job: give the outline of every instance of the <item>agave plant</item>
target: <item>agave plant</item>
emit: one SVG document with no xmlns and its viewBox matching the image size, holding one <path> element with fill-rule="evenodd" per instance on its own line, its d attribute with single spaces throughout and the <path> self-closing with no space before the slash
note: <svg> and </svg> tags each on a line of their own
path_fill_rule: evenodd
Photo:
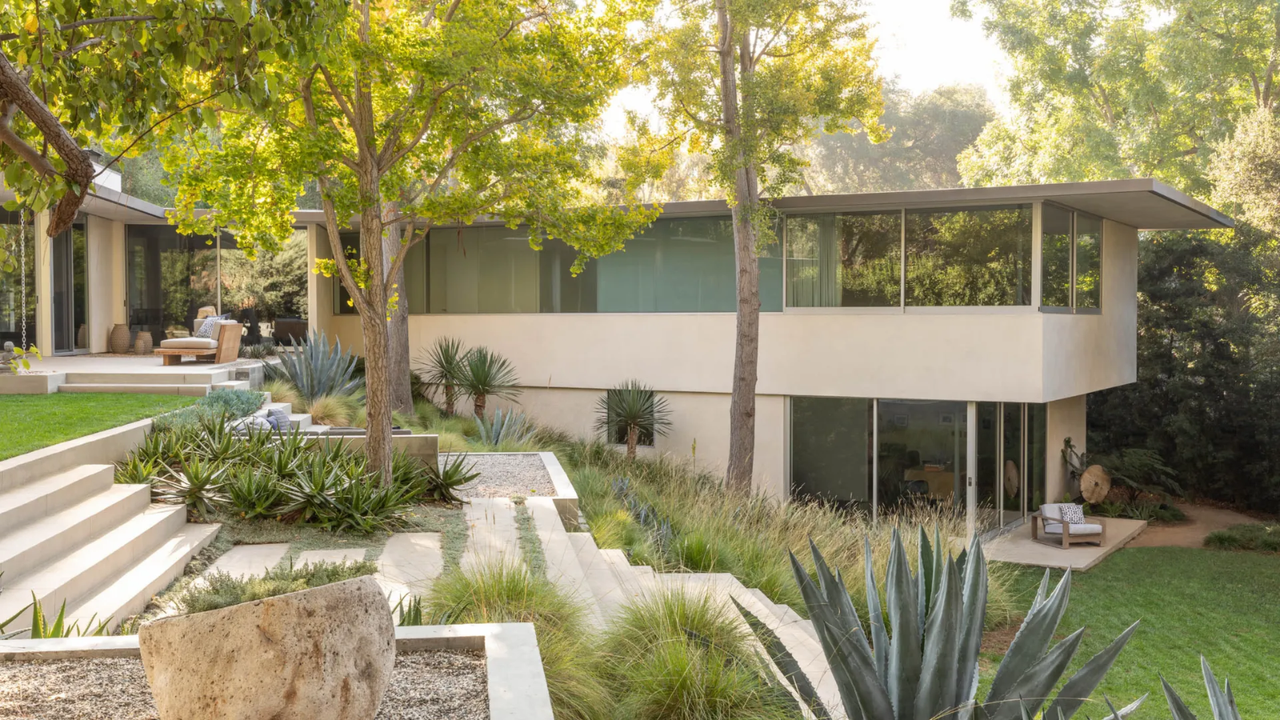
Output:
<svg viewBox="0 0 1280 720">
<path fill-rule="evenodd" d="M 195 457 L 190 457 L 180 466 L 181 470 L 165 465 L 166 474 L 156 478 L 151 491 L 158 501 L 185 505 L 190 516 L 197 519 L 203 519 L 212 516 L 217 508 L 225 504 L 227 500 L 225 493 L 225 476 L 229 467 L 207 462 Z"/>
<path fill-rule="evenodd" d="M 247 519 L 270 517 L 277 514 L 284 497 L 275 475 L 248 468 L 240 468 L 227 485 L 227 493 L 230 506 Z"/>
<path fill-rule="evenodd" d="M 293 352 L 281 353 L 279 366 L 269 363 L 264 365 L 269 378 L 288 381 L 295 387 L 299 395 L 309 403 L 321 395 L 346 395 L 355 393 L 363 383 L 355 374 L 357 359 L 351 351 L 344 351 L 339 339 L 331 347 L 323 331 L 313 330 L 304 343 L 296 347 Z"/>
<path fill-rule="evenodd" d="M 485 418 L 488 397 L 513 398 L 519 394 L 520 390 L 517 386 L 519 382 L 513 366 L 509 360 L 499 354 L 481 346 L 468 351 L 462 361 L 462 367 L 458 385 L 473 399 L 475 418 Z"/>
<path fill-rule="evenodd" d="M 424 382 L 430 387 L 439 388 L 444 401 L 444 410 L 447 415 L 455 415 L 457 397 L 464 372 L 463 364 L 465 355 L 461 341 L 451 337 L 439 337 L 431 347 L 425 359 L 418 364 Z"/>
<path fill-rule="evenodd" d="M 423 496 L 434 501 L 455 504 L 463 502 L 455 493 L 455 489 L 472 481 L 481 474 L 474 469 L 474 462 L 469 463 L 466 453 L 459 454 L 455 453 L 450 455 L 448 460 L 440 466 L 434 467 L 428 467 L 428 484 Z"/>
<path fill-rule="evenodd" d="M 96 614 L 90 617 L 83 628 L 78 621 L 66 625 L 66 601 L 64 600 L 56 617 L 51 622 L 46 616 L 38 598 L 32 592 L 32 602 L 29 606 L 32 611 L 31 625 L 28 631 L 30 639 L 47 639 L 96 636 L 103 636 L 108 634 L 111 618 L 99 621 Z"/>
<path fill-rule="evenodd" d="M 1209 697 L 1213 720 L 1241 720 L 1229 679 L 1225 681 L 1225 687 L 1220 687 L 1206 659 L 1202 655 L 1201 660 L 1203 677 Z M 1163 677 L 1160 678 L 1173 720 L 1197 720 L 1176 692 Z"/>
<path fill-rule="evenodd" d="M 642 437 L 651 439 L 656 436 L 665 436 L 671 427 L 670 412 L 666 399 L 657 396 L 653 389 L 636 380 L 627 380 L 605 393 L 597 402 L 597 430 L 610 442 L 616 442 L 615 433 L 622 431 L 627 449 L 626 454 L 628 459 L 635 459 L 637 446 Z"/>
<path fill-rule="evenodd" d="M 492 419 L 487 420 L 478 415 L 477 427 L 480 441 L 485 444 L 495 448 L 504 443 L 511 445 L 517 445 L 530 441 L 536 430 L 535 426 L 524 413 L 510 410 L 505 413 L 500 409 L 495 411 Z"/>
<path fill-rule="evenodd" d="M 839 573 L 833 574 L 815 545 L 811 545 L 817 583 L 792 553 L 792 567 L 841 697 L 844 713 L 852 720 L 927 720 L 931 718 L 1010 720 L 1041 716 L 1047 720 L 1068 720 L 1077 712 L 1100 683 L 1137 626 L 1136 622 L 1062 684 L 1053 700 L 1045 704 L 1076 653 L 1083 634 L 1083 628 L 1049 647 L 1068 604 L 1071 576 L 1069 570 L 1050 594 L 1047 571 L 1031 608 L 1001 663 L 984 700 L 977 701 L 978 665 L 987 598 L 987 566 L 978 540 L 956 558 L 945 552 L 937 532 L 932 545 L 922 528 L 919 535 L 918 572 L 912 572 L 901 538 L 894 532 L 884 589 L 884 608 L 871 562 L 870 539 L 865 542 L 868 629 L 863 627 Z M 811 684 L 782 645 L 761 638 L 777 666 L 819 717 L 827 716 Z M 1146 695 L 1110 716 L 1122 718 L 1134 712 Z"/>
</svg>

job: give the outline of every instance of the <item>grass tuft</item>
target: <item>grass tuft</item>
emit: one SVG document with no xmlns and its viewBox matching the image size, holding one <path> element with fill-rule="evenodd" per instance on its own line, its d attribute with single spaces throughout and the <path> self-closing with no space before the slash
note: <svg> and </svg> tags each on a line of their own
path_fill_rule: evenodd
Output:
<svg viewBox="0 0 1280 720">
<path fill-rule="evenodd" d="M 361 408 L 359 400 L 353 396 L 347 395 L 321 395 L 313 400 L 306 409 L 314 424 L 338 427 L 349 427 Z"/>
<path fill-rule="evenodd" d="M 297 390 L 289 381 L 282 379 L 268 379 L 263 383 L 262 390 L 270 394 L 273 402 L 291 404 L 293 413 L 300 412 L 303 403 Z"/>
<path fill-rule="evenodd" d="M 205 576 L 205 582 L 193 583 L 175 598 L 175 604 L 183 613 L 198 613 L 308 589 L 372 574 L 377 571 L 376 563 L 369 561 L 347 563 L 316 562 L 299 567 L 293 566 L 269 570 L 263 575 L 241 579 L 219 571 Z"/>
<path fill-rule="evenodd" d="M 1273 524 L 1247 523 L 1212 532 L 1206 537 L 1204 543 L 1206 547 L 1221 549 L 1269 552 L 1280 552 L 1280 525 Z"/>
</svg>

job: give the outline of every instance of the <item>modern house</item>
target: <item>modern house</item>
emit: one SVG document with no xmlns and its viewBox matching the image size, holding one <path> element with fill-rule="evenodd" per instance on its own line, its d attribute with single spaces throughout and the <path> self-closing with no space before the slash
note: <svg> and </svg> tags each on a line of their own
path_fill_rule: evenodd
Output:
<svg viewBox="0 0 1280 720">
<path fill-rule="evenodd" d="M 762 252 L 760 367 L 757 402 L 756 487 L 774 497 L 816 497 L 878 510 L 908 497 L 965 507 L 984 526 L 1013 522 L 1068 491 L 1061 454 L 1064 439 L 1085 447 L 1085 396 L 1136 380 L 1136 275 L 1139 230 L 1230 228 L 1231 218 L 1154 180 L 779 198 L 779 241 Z M 576 253 L 557 241 L 532 250 L 525 232 L 494 223 L 438 228 L 409 254 L 403 296 L 408 303 L 411 347 L 420 354 L 439 336 L 496 349 L 514 363 L 524 384 L 518 405 L 542 422 L 582 436 L 594 432 L 596 399 L 623 380 L 635 378 L 655 388 L 672 408 L 673 429 L 666 437 L 646 438 L 655 452 L 694 457 L 709 468 L 723 468 L 728 453 L 728 413 L 735 330 L 734 254 L 728 208 L 723 202 L 667 203 L 659 220 L 619 252 L 592 262 L 576 277 L 569 271 Z M 161 336 L 184 332 L 200 306 L 256 312 L 252 293 L 228 307 L 224 266 L 236 252 L 228 239 L 184 238 L 165 224 L 163 209 L 125 196 L 101 180 L 76 229 L 50 241 L 37 218 L 27 272 L 0 275 L 0 340 L 16 340 L 21 320 L 20 279 L 36 291 L 27 304 L 28 334 L 47 352 L 102 352 L 114 323 Z M 361 328 L 336 281 L 306 272 L 306 294 L 291 312 L 360 351 Z M 296 242 L 306 242 L 307 264 L 332 254 L 320 212 L 298 211 Z M 7 238 L 15 238 L 16 213 L 8 215 Z"/>
</svg>

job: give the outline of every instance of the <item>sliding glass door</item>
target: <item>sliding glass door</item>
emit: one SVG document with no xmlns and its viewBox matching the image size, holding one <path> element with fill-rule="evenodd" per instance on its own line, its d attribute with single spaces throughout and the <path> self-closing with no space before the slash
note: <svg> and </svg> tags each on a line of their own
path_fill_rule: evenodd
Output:
<svg viewBox="0 0 1280 720">
<path fill-rule="evenodd" d="M 52 311 L 54 353 L 70 353 L 89 350 L 86 304 L 86 278 L 87 254 L 85 228 L 83 224 L 78 223 L 51 240 L 53 305 Z"/>
</svg>

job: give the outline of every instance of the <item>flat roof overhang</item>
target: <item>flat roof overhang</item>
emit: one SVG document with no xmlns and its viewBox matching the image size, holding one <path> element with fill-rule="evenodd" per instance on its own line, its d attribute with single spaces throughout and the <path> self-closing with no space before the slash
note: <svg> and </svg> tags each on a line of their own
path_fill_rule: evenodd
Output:
<svg viewBox="0 0 1280 720">
<path fill-rule="evenodd" d="M 80 209 L 81 213 L 130 223 L 145 224 L 167 223 L 166 209 L 127 194 L 107 188 L 100 188 L 89 193 Z M 0 187 L 0 202 L 6 202 L 14 199 L 14 192 Z"/>
<path fill-rule="evenodd" d="M 786 213 L 853 212 L 903 208 L 917 209 L 1049 201 L 1090 213 L 1141 230 L 1229 229 L 1234 226 L 1233 218 L 1155 179 L 1132 179 L 1049 184 L 970 188 L 957 188 L 834 195 L 792 196 L 772 199 L 771 206 Z M 728 204 L 721 200 L 668 202 L 662 205 L 662 217 L 691 217 L 728 213 Z M 298 210 L 293 214 L 297 223 L 324 223 L 324 216 L 321 210 Z M 480 219 L 475 224 L 493 224 L 501 221 Z"/>
</svg>

